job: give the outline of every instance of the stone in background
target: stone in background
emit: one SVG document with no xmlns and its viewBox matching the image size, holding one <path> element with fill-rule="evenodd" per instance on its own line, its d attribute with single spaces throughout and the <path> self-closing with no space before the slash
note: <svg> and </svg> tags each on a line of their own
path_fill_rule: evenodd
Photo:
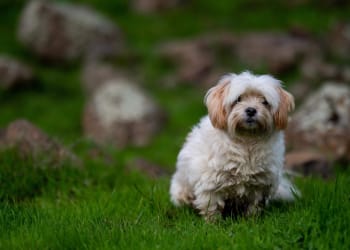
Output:
<svg viewBox="0 0 350 250">
<path fill-rule="evenodd" d="M 150 143 L 155 134 L 158 133 L 163 126 L 165 119 L 165 114 L 150 96 L 133 81 L 112 71 L 110 66 L 93 64 L 93 66 L 87 66 L 84 73 L 85 77 L 84 85 L 87 93 L 89 93 L 83 116 L 83 126 L 85 135 L 98 143 L 114 145 L 118 147 L 124 147 L 128 145 L 144 146 Z"/>
<path fill-rule="evenodd" d="M 7 90 L 12 89 L 23 87 L 30 85 L 34 80 L 34 75 L 33 71 L 30 67 L 19 61 L 13 58 L 4 55 L 0 55 L 0 88 L 3 89 Z"/>
<path fill-rule="evenodd" d="M 23 44 L 39 57 L 46 60 L 56 62 L 69 62 L 81 59 L 96 59 L 118 55 L 122 47 L 123 41 L 121 33 L 114 23 L 91 9 L 83 6 L 59 2 L 39 0 L 31 0 L 25 7 L 20 19 L 18 30 L 18 37 L 21 43 Z"/>
<path fill-rule="evenodd" d="M 312 149 L 322 153 L 327 159 L 334 160 L 345 160 L 350 161 L 350 88 L 345 84 L 327 82 L 317 91 L 307 98 L 292 117 L 291 121 L 287 128 L 286 135 L 289 148 L 300 150 L 305 149 Z"/>
<path fill-rule="evenodd" d="M 71 163 L 75 166 L 81 166 L 82 162 L 75 154 L 50 137 L 39 128 L 27 120 L 23 119 L 19 119 L 12 122 L 5 128 L 0 131 L 0 149 L 2 150 L 14 148 L 18 151 L 21 156 L 26 157 L 31 157 L 37 160 L 42 161 L 51 167 L 55 167 L 60 166 L 60 163 L 67 161 Z"/>
</svg>

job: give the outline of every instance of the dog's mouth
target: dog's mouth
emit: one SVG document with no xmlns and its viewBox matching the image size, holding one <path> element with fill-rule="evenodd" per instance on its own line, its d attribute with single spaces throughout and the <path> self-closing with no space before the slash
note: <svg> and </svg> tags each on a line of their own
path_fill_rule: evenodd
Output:
<svg viewBox="0 0 350 250">
<path fill-rule="evenodd" d="M 253 127 L 257 125 L 257 122 L 255 118 L 250 117 L 245 120 L 245 124 L 249 127 Z"/>
<path fill-rule="evenodd" d="M 238 123 L 235 130 L 236 130 L 236 133 L 241 135 L 250 136 L 260 135 L 266 133 L 266 130 L 264 125 L 257 119 L 253 117 L 248 117 L 238 122 Z"/>
<path fill-rule="evenodd" d="M 257 119 L 252 117 L 250 117 L 246 118 L 242 123 L 241 121 L 240 127 L 244 129 L 250 130 L 254 130 L 259 128 L 260 126 L 261 128 L 260 124 Z"/>
<path fill-rule="evenodd" d="M 254 116 L 250 116 L 239 113 L 233 113 L 230 117 L 228 124 L 228 130 L 229 134 L 233 136 L 246 137 L 260 137 L 269 135 L 273 130 L 271 118 L 265 114 L 256 115 Z"/>
</svg>

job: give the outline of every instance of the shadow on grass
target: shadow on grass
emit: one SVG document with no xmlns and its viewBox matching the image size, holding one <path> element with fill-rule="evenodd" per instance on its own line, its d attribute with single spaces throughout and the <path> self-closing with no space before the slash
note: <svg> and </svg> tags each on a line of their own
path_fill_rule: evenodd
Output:
<svg viewBox="0 0 350 250">
<path fill-rule="evenodd" d="M 216 224 L 221 226 L 225 225 L 229 226 L 233 223 L 239 223 L 243 221 L 251 220 L 255 220 L 260 221 L 266 218 L 280 214 L 288 213 L 296 207 L 293 202 L 289 202 L 273 201 L 267 206 L 258 214 L 250 216 L 245 215 L 240 209 L 244 209 L 241 207 L 236 209 L 232 209 L 232 206 L 227 206 L 224 210 L 221 217 L 218 217 L 218 220 L 214 220 Z M 206 221 L 196 210 L 189 206 L 176 207 L 169 203 L 169 207 L 165 211 L 165 216 L 168 220 L 173 222 L 180 221 L 184 219 L 187 220 L 191 218 L 197 221 Z M 295 202 L 298 202 L 298 197 L 297 199 Z"/>
</svg>

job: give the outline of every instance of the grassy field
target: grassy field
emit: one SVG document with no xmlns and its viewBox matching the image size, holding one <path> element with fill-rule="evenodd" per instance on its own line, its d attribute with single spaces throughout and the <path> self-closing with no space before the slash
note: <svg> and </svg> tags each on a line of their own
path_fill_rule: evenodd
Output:
<svg viewBox="0 0 350 250">
<path fill-rule="evenodd" d="M 38 77 L 38 87 L 12 92 L 0 91 L 0 128 L 17 118 L 27 118 L 67 146 L 84 159 L 85 168 L 79 169 L 66 165 L 55 169 L 30 159 L 21 159 L 13 149 L 0 153 L 0 249 L 300 249 L 350 249 L 350 211 L 350 170 L 345 170 L 344 166 L 338 166 L 336 177 L 327 182 L 314 178 L 302 178 L 295 180 L 304 197 L 293 204 L 274 204 L 265 210 L 261 216 L 254 218 L 225 219 L 213 224 L 206 223 L 188 208 L 177 209 L 171 205 L 168 194 L 169 178 L 165 177 L 158 180 L 152 180 L 138 173 L 125 171 L 125 166 L 133 159 L 141 157 L 173 171 L 177 153 L 188 131 L 206 111 L 203 105 L 203 91 L 185 84 L 172 89 L 163 86 L 159 81 L 167 70 L 155 56 L 154 49 L 161 42 L 219 30 L 237 31 L 260 30 L 284 30 L 294 26 L 303 26 L 318 35 L 326 32 L 333 23 L 348 17 L 349 7 L 336 8 L 321 4 L 288 8 L 276 0 L 264 5 L 256 1 L 192 1 L 185 7 L 155 15 L 138 15 L 129 10 L 127 1 L 76 0 L 72 2 L 89 4 L 116 22 L 123 31 L 129 47 L 138 59 L 117 61 L 116 65 L 127 68 L 135 75 L 167 112 L 170 117 L 165 128 L 148 147 L 140 148 L 129 147 L 122 150 L 111 148 L 103 149 L 113 157 L 111 163 L 90 158 L 88 153 L 92 144 L 82 138 L 81 116 L 85 101 L 80 82 L 80 65 L 44 65 L 16 41 L 16 28 L 20 12 L 26 0 L 7 1 L 0 1 L 0 52 L 18 57 L 32 66 Z M 281 79 L 288 80 L 290 73 Z"/>
</svg>

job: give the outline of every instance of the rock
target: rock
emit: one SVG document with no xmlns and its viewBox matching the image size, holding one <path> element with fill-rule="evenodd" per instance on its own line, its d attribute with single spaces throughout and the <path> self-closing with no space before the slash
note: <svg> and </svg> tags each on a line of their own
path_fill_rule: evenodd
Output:
<svg viewBox="0 0 350 250">
<path fill-rule="evenodd" d="M 171 9 L 180 5 L 186 1 L 180 0 L 133 0 L 132 3 L 132 8 L 138 12 L 143 13 L 152 13 L 161 11 L 169 9 Z"/>
<path fill-rule="evenodd" d="M 299 80 L 295 83 L 291 85 L 290 90 L 294 96 L 297 102 L 303 100 L 313 89 L 318 88 L 319 84 L 326 81 L 350 82 L 350 67 L 343 65 L 335 64 L 327 62 L 324 58 L 318 56 L 316 57 L 309 57 L 304 59 L 300 64 L 300 70 L 301 76 Z"/>
<path fill-rule="evenodd" d="M 33 82 L 34 78 L 34 75 L 32 69 L 26 65 L 12 58 L 5 56 L 1 55 L 0 58 L 0 88 L 5 89 L 12 89 L 26 86 Z"/>
<path fill-rule="evenodd" d="M 55 62 L 69 62 L 81 59 L 94 59 L 117 55 L 120 51 L 122 47 L 122 43 L 121 34 L 118 28 L 110 21 L 86 7 L 65 3 L 41 0 L 32 0 L 26 5 L 19 22 L 18 34 L 19 40 L 41 58 Z"/>
<path fill-rule="evenodd" d="M 178 82 L 186 82 L 198 84 L 205 87 L 211 86 L 215 82 L 210 82 L 213 78 L 214 73 L 220 71 L 217 78 L 227 72 L 231 72 L 233 70 L 224 65 L 225 61 L 229 61 L 231 65 L 234 63 L 244 64 L 247 68 L 255 70 L 261 69 L 265 67 L 273 74 L 279 74 L 289 70 L 296 66 L 306 58 L 320 56 L 321 50 L 319 45 L 305 32 L 301 34 L 301 31 L 294 31 L 294 35 L 290 34 L 265 32 L 240 34 L 239 36 L 228 33 L 218 33 L 203 35 L 193 39 L 182 41 L 171 42 L 163 45 L 159 50 L 160 57 L 167 59 L 176 66 L 176 78 Z"/>
<path fill-rule="evenodd" d="M 330 163 L 323 154 L 310 151 L 294 151 L 286 154 L 286 170 L 298 173 L 304 176 L 319 176 L 325 179 L 328 179 L 333 176 L 333 169 Z"/>
<path fill-rule="evenodd" d="M 175 41 L 164 44 L 159 48 L 158 52 L 161 58 L 164 58 L 174 64 L 176 68 L 175 77 L 170 77 L 173 82 L 187 82 L 193 84 L 202 86 L 206 88 L 213 85 L 226 70 L 224 70 L 220 63 L 220 55 L 229 53 L 233 53 L 233 50 L 236 43 L 236 39 L 231 33 L 219 33 L 215 34 L 204 35 L 196 38 L 182 41 Z M 219 74 L 218 69 L 221 69 Z"/>
<path fill-rule="evenodd" d="M 165 114 L 151 98 L 143 90 L 130 80 L 122 77 L 117 77 L 112 74 L 110 78 L 107 76 L 92 77 L 95 79 L 101 78 L 101 82 L 96 82 L 97 87 L 91 95 L 85 107 L 83 122 L 83 126 L 85 135 L 100 144 L 111 144 L 120 147 L 124 147 L 128 145 L 144 146 L 148 144 L 156 133 L 160 130 L 164 123 L 165 119 Z M 97 74 L 102 71 L 97 70 Z M 88 74 L 93 75 L 93 71 Z M 91 87 L 91 82 L 87 84 Z"/>
<path fill-rule="evenodd" d="M 304 60 L 300 67 L 302 76 L 306 81 L 320 82 L 328 80 L 345 81 L 345 82 L 350 81 L 350 67 L 338 65 L 326 62 L 320 58 L 309 58 Z"/>
<path fill-rule="evenodd" d="M 313 89 L 315 87 L 314 84 L 313 84 L 308 81 L 304 80 L 300 80 L 296 82 L 292 83 L 289 89 L 290 93 L 292 94 L 294 98 L 296 103 L 299 103 L 305 100 L 305 98 Z"/>
<path fill-rule="evenodd" d="M 329 160 L 350 160 L 350 90 L 349 86 L 329 82 L 324 84 L 322 88 L 307 98 L 305 102 L 300 107 L 298 111 L 293 115 L 286 132 L 287 141 L 290 148 L 294 148 L 300 150 L 307 148 L 323 153 Z"/>
<path fill-rule="evenodd" d="M 334 65 L 325 62 L 321 59 L 317 58 L 310 58 L 305 60 L 304 60 L 301 65 L 301 73 L 304 78 L 308 80 L 316 80 L 318 81 L 322 80 L 337 79 L 339 78 L 340 72 L 339 68 Z"/>
<path fill-rule="evenodd" d="M 76 155 L 71 152 L 60 144 L 51 138 L 45 133 L 40 129 L 28 121 L 21 119 L 11 122 L 3 131 L 0 135 L 0 149 L 4 150 L 5 149 L 14 148 L 18 150 L 20 155 L 24 157 L 33 157 L 33 159 L 45 161 L 47 164 L 53 167 L 59 166 L 61 162 L 67 161 L 71 162 L 74 166 L 80 166 L 81 162 Z"/>
<path fill-rule="evenodd" d="M 350 23 L 339 23 L 332 27 L 330 32 L 326 39 L 326 44 L 327 48 L 331 55 L 338 58 L 345 60 L 350 60 Z"/>
<path fill-rule="evenodd" d="M 140 172 L 153 179 L 157 179 L 161 177 L 168 176 L 169 176 L 169 172 L 162 167 L 159 166 L 146 160 L 141 158 L 138 158 L 134 160 L 127 165 L 127 170 L 132 171 L 134 171 L 135 170 Z"/>
<path fill-rule="evenodd" d="M 319 53 L 319 45 L 309 39 L 303 38 L 302 37 L 279 33 L 250 33 L 242 36 L 238 39 L 236 51 L 239 60 L 250 67 L 257 69 L 265 66 L 268 70 L 274 74 L 280 74 L 290 69 L 299 63 L 304 58 L 312 54 L 313 56 Z"/>
<path fill-rule="evenodd" d="M 162 47 L 161 55 L 169 59 L 178 66 L 178 70 L 177 74 L 181 81 L 196 82 L 202 80 L 206 74 L 210 71 L 213 66 L 214 60 L 213 56 L 206 46 L 196 41 L 186 41 L 182 42 L 178 42 L 170 43 Z"/>
</svg>

